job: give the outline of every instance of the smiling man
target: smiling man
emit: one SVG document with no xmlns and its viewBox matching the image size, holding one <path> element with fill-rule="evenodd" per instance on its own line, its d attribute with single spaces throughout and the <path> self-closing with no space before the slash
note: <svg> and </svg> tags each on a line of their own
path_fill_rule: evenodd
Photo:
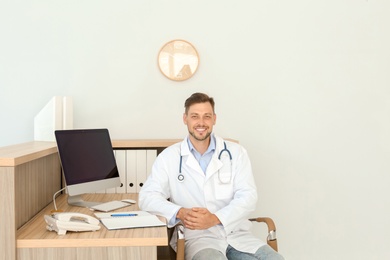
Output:
<svg viewBox="0 0 390 260">
<path fill-rule="evenodd" d="M 185 112 L 183 115 L 183 121 L 185 125 L 187 125 L 190 141 L 198 152 L 203 153 L 210 143 L 210 136 L 212 132 L 214 126 L 216 122 L 216 115 L 214 111 L 214 100 L 207 97 L 200 96 L 198 97 L 202 99 L 199 100 L 203 100 L 202 97 L 206 100 L 209 100 L 209 102 L 195 103 L 193 99 L 187 99 L 185 106 Z"/>
<path fill-rule="evenodd" d="M 257 199 L 257 192 L 248 155 L 245 149 L 239 144 L 222 139 L 213 133 L 213 127 L 216 122 L 215 106 L 214 99 L 203 93 L 194 93 L 185 102 L 185 111 L 183 115 L 183 122 L 187 126 L 189 134 L 184 140 L 165 149 L 157 158 L 154 164 L 150 175 L 141 190 L 139 196 L 140 209 L 165 217 L 168 221 L 169 228 L 181 221 L 185 227 L 185 245 L 186 259 L 198 260 L 203 259 L 223 260 L 230 259 L 256 259 L 279 260 L 284 258 L 269 246 L 252 235 L 250 231 L 251 224 L 248 218 L 255 208 Z"/>
</svg>

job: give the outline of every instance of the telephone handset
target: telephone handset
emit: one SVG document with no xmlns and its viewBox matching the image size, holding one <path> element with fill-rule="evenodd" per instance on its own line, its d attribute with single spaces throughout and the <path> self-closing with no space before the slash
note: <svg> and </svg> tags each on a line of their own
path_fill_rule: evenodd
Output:
<svg viewBox="0 0 390 260">
<path fill-rule="evenodd" d="M 58 235 L 65 235 L 67 231 L 74 231 L 78 232 L 83 231 L 95 231 L 100 229 L 99 220 L 91 216 L 85 214 L 72 212 L 67 212 L 63 213 L 55 213 L 51 215 L 45 215 L 44 218 L 46 222 L 46 226 L 47 230 L 52 231 L 56 231 Z"/>
</svg>

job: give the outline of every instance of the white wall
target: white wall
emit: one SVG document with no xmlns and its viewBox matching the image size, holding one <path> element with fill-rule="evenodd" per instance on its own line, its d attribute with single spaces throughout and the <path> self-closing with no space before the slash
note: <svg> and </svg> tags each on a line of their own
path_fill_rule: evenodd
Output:
<svg viewBox="0 0 390 260">
<path fill-rule="evenodd" d="M 240 1 L 204 0 L 134 1 L 53 1 L 38 0 L 34 1 L 2 1 L 0 9 L 0 147 L 33 140 L 33 118 L 54 95 L 73 96 L 75 128 L 108 127 L 112 138 L 181 138 L 187 133 L 181 119 L 184 99 L 197 90 L 206 92 L 216 98 L 218 119 L 216 131 L 219 135 L 237 139 L 248 149 L 252 159 L 260 196 L 256 214 L 272 216 L 277 223 L 280 251 L 288 259 L 389 259 L 388 242 L 390 238 L 390 192 L 387 188 L 390 182 L 390 15 L 390 2 L 385 0 L 273 1 L 246 0 Z M 158 71 L 156 58 L 159 49 L 165 42 L 177 38 L 188 40 L 196 46 L 202 59 L 199 69 L 192 79 L 184 82 L 169 81 Z"/>
</svg>

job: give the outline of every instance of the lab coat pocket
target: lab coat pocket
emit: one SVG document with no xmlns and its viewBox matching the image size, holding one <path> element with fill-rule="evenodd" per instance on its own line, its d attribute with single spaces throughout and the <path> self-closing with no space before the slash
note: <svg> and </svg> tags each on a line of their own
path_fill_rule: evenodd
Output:
<svg viewBox="0 0 390 260">
<path fill-rule="evenodd" d="M 216 199 L 221 200 L 228 199 L 232 199 L 233 197 L 233 186 L 232 182 L 228 183 L 222 183 L 218 181 L 216 181 L 215 184 L 215 195 Z"/>
</svg>

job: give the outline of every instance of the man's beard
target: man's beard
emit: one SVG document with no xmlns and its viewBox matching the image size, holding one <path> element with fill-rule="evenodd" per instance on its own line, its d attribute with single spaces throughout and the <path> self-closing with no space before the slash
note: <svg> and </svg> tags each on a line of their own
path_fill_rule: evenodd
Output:
<svg viewBox="0 0 390 260">
<path fill-rule="evenodd" d="M 195 140 L 199 141 L 203 141 L 207 139 L 211 134 L 211 132 L 207 132 L 205 136 L 200 138 L 195 135 L 195 132 L 193 132 L 189 131 L 189 134 L 193 137 L 194 137 Z"/>
</svg>

